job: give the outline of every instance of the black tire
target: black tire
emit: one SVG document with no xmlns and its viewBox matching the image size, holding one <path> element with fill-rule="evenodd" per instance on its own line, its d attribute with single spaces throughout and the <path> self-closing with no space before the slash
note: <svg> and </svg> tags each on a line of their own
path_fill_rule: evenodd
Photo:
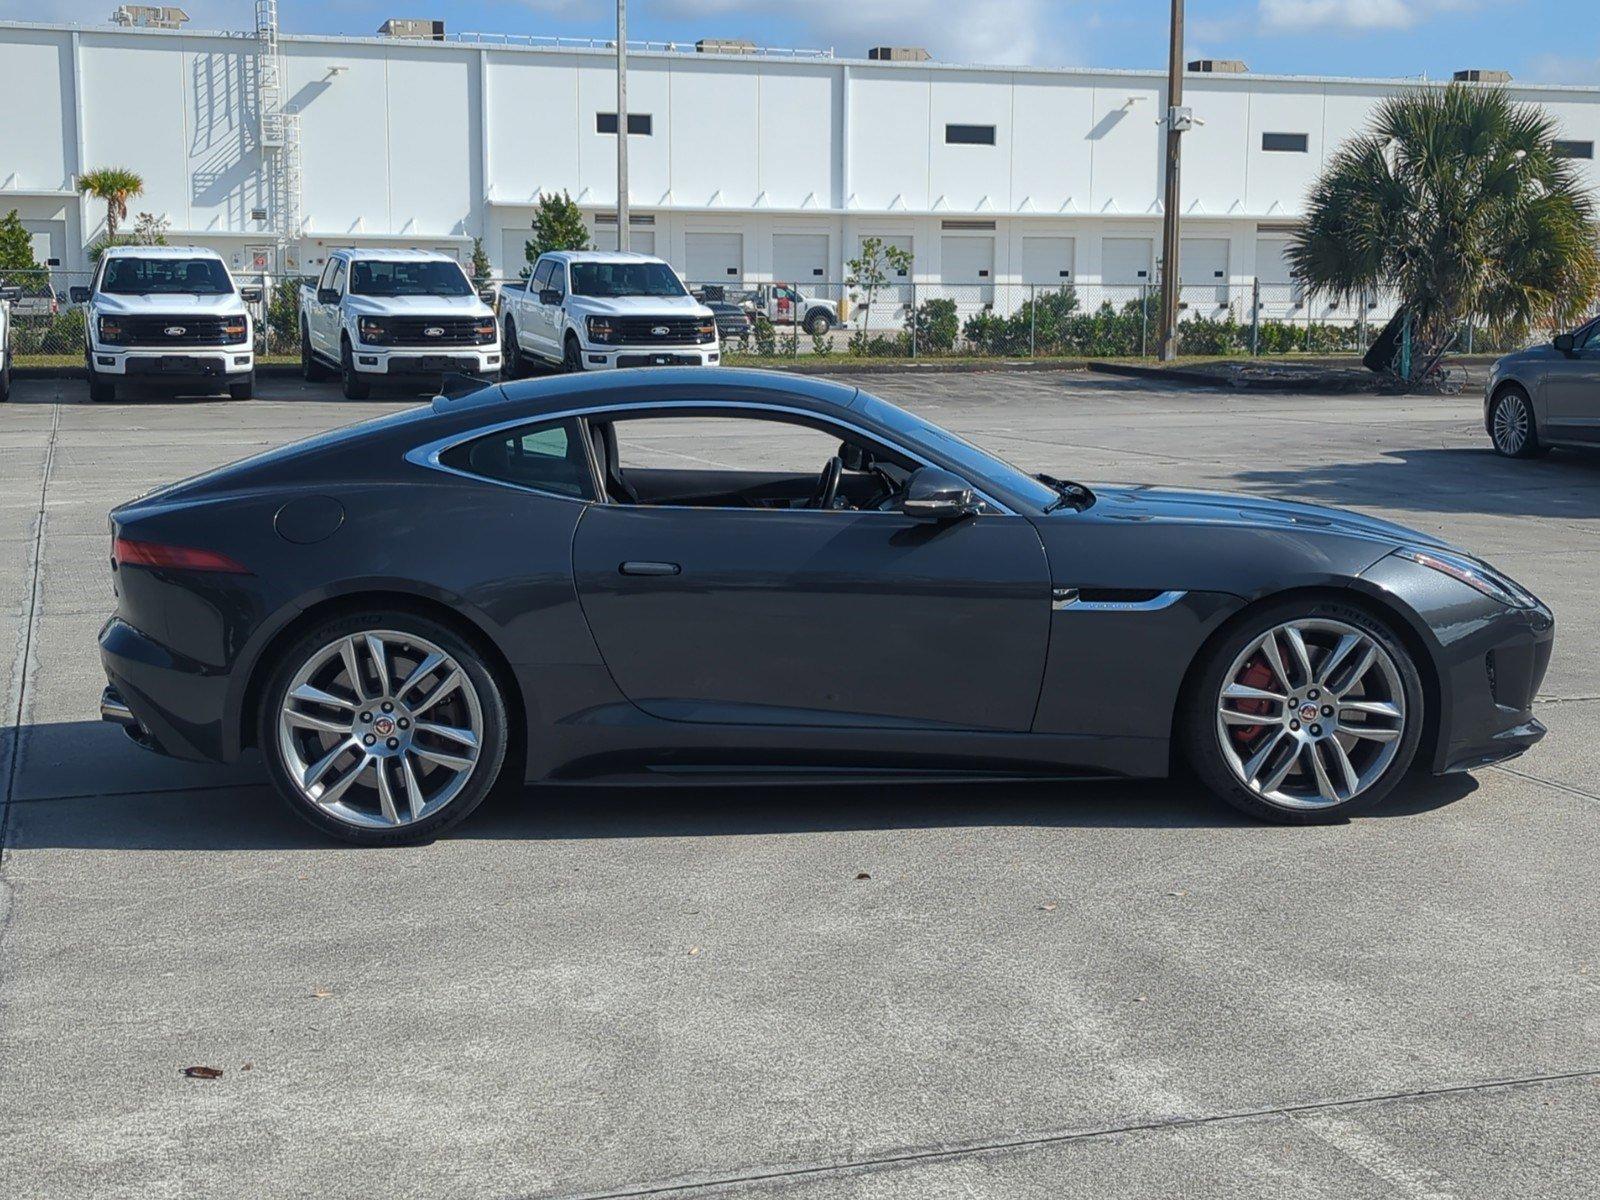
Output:
<svg viewBox="0 0 1600 1200">
<path fill-rule="evenodd" d="M 505 319 L 503 327 L 502 375 L 505 380 L 514 380 L 523 376 L 524 368 L 521 350 L 518 342 L 514 320 L 508 315 Z"/>
<path fill-rule="evenodd" d="M 228 394 L 232 400 L 248 400 L 253 398 L 255 378 L 253 370 L 244 380 L 228 384 Z"/>
<path fill-rule="evenodd" d="M 12 387 L 12 369 L 11 362 L 8 355 L 4 368 L 0 368 L 0 404 L 9 401 Z"/>
<path fill-rule="evenodd" d="M 348 338 L 341 341 L 341 375 L 342 391 L 345 398 L 355 400 L 365 399 L 370 396 L 371 386 L 362 379 L 356 369 L 352 349 Z"/>
<path fill-rule="evenodd" d="M 90 367 L 88 371 L 88 390 L 90 401 L 97 403 L 107 403 L 114 402 L 116 398 L 116 385 L 115 381 L 100 374 Z"/>
<path fill-rule="evenodd" d="M 1405 777 L 1415 758 L 1426 718 L 1422 681 L 1412 655 L 1390 626 L 1364 607 L 1331 599 L 1309 598 L 1266 605 L 1222 629 L 1202 651 L 1181 697 L 1176 732 L 1184 757 L 1200 781 L 1215 795 L 1250 815 L 1277 823 L 1306 825 L 1336 822 L 1376 806 Z M 1277 625 L 1300 619 L 1337 621 L 1367 635 L 1390 655 L 1403 689 L 1405 718 L 1393 757 L 1372 782 L 1352 797 L 1324 808 L 1295 808 L 1268 799 L 1238 779 L 1224 754 L 1218 716 L 1219 698 L 1230 667 L 1252 642 Z"/>
<path fill-rule="evenodd" d="M 271 666 L 263 692 L 256 739 L 273 785 L 294 813 L 318 829 L 343 841 L 372 846 L 425 843 L 471 814 L 500 781 L 510 741 L 507 707 L 501 686 L 473 643 L 437 620 L 399 610 L 374 610 L 334 617 L 309 628 L 280 654 Z M 372 630 L 391 631 L 424 639 L 454 658 L 473 687 L 483 719 L 476 759 L 462 788 L 438 810 L 408 824 L 371 827 L 350 823 L 303 795 L 286 765 L 279 737 L 279 714 L 293 676 L 321 650 L 340 639 Z M 359 782 L 345 796 L 357 795 L 362 787 L 377 790 Z"/>
<path fill-rule="evenodd" d="M 1519 458 L 1539 457 L 1549 453 L 1550 447 L 1541 442 L 1531 402 L 1523 389 L 1516 385 L 1507 385 L 1496 395 L 1487 424 L 1490 438 L 1496 452 L 1506 457 Z"/>
<path fill-rule="evenodd" d="M 300 324 L 300 354 L 303 379 L 307 382 L 326 382 L 332 374 L 327 367 L 315 354 L 311 345 L 307 323 L 303 319 Z"/>
<path fill-rule="evenodd" d="M 580 373 L 584 371 L 584 366 L 581 346 L 575 334 L 568 332 L 564 342 L 562 365 L 562 370 L 567 373 Z"/>
<path fill-rule="evenodd" d="M 814 336 L 822 336 L 831 330 L 833 323 L 826 313 L 816 312 L 807 318 L 805 323 L 807 331 Z"/>
</svg>

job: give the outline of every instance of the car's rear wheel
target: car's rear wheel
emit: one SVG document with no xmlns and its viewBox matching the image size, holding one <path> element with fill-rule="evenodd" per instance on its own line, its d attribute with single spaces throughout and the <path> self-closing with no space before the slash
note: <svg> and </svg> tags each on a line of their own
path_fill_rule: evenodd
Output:
<svg viewBox="0 0 1600 1200">
<path fill-rule="evenodd" d="M 568 373 L 581 373 L 584 369 L 582 351 L 576 336 L 569 332 L 564 342 L 563 363 L 563 370 Z"/>
<path fill-rule="evenodd" d="M 4 366 L 0 368 L 0 403 L 7 402 L 10 398 L 12 382 L 12 369 L 10 360 L 8 355 Z"/>
<path fill-rule="evenodd" d="M 360 377 L 355 365 L 351 343 L 346 339 L 341 342 L 341 378 L 343 395 L 348 399 L 367 399 L 370 394 L 370 385 Z"/>
<path fill-rule="evenodd" d="M 312 348 L 307 323 L 302 320 L 300 327 L 300 354 L 303 379 L 308 382 L 325 382 L 329 377 L 330 373 L 327 368 L 316 356 Z"/>
<path fill-rule="evenodd" d="M 811 315 L 806 322 L 807 331 L 814 336 L 821 336 L 827 333 L 832 327 L 832 322 L 825 313 L 818 312 Z"/>
<path fill-rule="evenodd" d="M 1422 730 L 1424 698 L 1419 672 L 1408 650 L 1390 628 L 1360 606 L 1314 599 L 1270 606 L 1231 628 L 1209 648 L 1187 693 L 1179 732 L 1184 750 L 1198 777 L 1217 795 L 1250 814 L 1280 822 L 1307 824 L 1338 820 L 1376 804 L 1402 779 L 1415 757 Z"/>
<path fill-rule="evenodd" d="M 1526 394 L 1519 387 L 1505 387 L 1497 396 L 1491 412 L 1489 432 L 1496 452 L 1508 457 L 1523 458 L 1533 457 L 1548 453 L 1548 448 L 1541 443 L 1531 404 Z"/>
<path fill-rule="evenodd" d="M 424 617 L 399 611 L 374 611 L 331 619 L 307 631 L 277 660 L 264 693 L 257 739 L 276 788 L 298 815 L 331 835 L 360 844 L 385 845 L 425 841 L 469 815 L 493 787 L 505 761 L 508 740 L 507 707 L 499 685 L 477 649 L 449 627 Z"/>
</svg>

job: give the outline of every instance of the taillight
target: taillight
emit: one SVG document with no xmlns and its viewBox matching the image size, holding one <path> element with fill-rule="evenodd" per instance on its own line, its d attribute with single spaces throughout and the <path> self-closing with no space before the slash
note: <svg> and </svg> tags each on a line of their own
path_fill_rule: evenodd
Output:
<svg viewBox="0 0 1600 1200">
<path fill-rule="evenodd" d="M 140 541 L 119 537 L 114 540 L 113 560 L 118 566 L 133 565 L 157 568 L 240 574 L 251 573 L 243 565 L 223 554 L 203 549 Z"/>
</svg>

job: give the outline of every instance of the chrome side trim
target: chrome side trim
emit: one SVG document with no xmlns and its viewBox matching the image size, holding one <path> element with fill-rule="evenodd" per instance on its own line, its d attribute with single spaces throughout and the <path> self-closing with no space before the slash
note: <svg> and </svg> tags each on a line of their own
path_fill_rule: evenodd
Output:
<svg viewBox="0 0 1600 1200">
<path fill-rule="evenodd" d="M 441 462 L 441 455 L 459 444 L 504 430 L 576 417 L 607 413 L 643 410 L 692 409 L 727 409 L 767 411 L 805 417 L 839 429 L 849 430 L 871 441 L 891 446 L 899 453 L 923 467 L 936 465 L 889 438 L 832 415 L 789 406 L 747 401 L 689 400 L 593 404 L 488 424 L 412 448 L 403 457 L 412 464 L 484 483 L 579 503 L 595 503 L 458 470 Z M 994 514 L 1014 516 L 1019 514 L 974 486 L 972 491 Z M 695 506 L 651 505 L 652 509 L 696 508 Z"/>
<path fill-rule="evenodd" d="M 1075 588 L 1054 588 L 1052 592 L 1052 610 L 1058 612 L 1068 611 L 1073 612 L 1141 613 L 1158 611 L 1171 607 L 1188 593 L 1183 590 L 1168 590 L 1146 600 L 1136 601 L 1081 601 L 1079 590 Z"/>
</svg>

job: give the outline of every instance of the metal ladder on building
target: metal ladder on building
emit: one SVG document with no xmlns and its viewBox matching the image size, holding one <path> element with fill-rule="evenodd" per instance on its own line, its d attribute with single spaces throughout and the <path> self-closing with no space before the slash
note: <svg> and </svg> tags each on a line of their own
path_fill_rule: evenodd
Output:
<svg viewBox="0 0 1600 1200">
<path fill-rule="evenodd" d="M 279 43 L 277 0 L 255 0 L 256 32 L 256 103 L 264 173 L 280 272 L 289 273 L 297 268 L 301 183 L 301 166 L 298 114 L 285 111 L 283 93 L 285 69 Z"/>
</svg>

